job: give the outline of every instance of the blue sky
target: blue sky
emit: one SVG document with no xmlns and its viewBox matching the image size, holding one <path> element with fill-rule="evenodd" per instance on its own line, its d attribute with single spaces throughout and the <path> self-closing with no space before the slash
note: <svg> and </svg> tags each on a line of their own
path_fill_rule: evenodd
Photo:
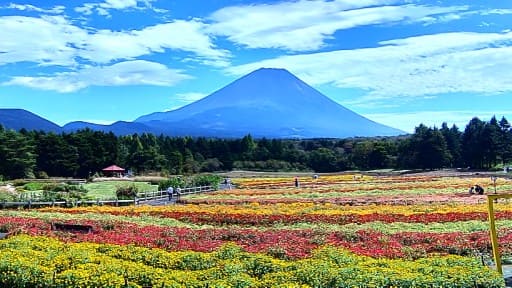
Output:
<svg viewBox="0 0 512 288">
<path fill-rule="evenodd" d="M 439 127 L 441 123 L 456 124 L 463 130 L 468 121 L 475 116 L 487 121 L 494 115 L 512 120 L 512 1 L 490 1 L 301 0 L 297 1 L 197 0 L 177 1 L 159 0 L 43 1 L 18 0 L 0 2 L 0 108 L 24 108 L 61 125 L 74 120 L 108 123 L 118 120 L 131 121 L 140 116 L 154 112 L 172 110 L 204 97 L 247 73 L 262 67 L 285 68 L 342 105 L 373 120 L 410 132 L 420 123 Z"/>
</svg>

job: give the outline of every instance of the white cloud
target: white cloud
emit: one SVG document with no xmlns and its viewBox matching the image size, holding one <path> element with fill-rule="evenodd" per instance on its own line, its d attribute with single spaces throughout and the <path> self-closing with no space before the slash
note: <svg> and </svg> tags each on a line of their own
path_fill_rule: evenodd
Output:
<svg viewBox="0 0 512 288">
<path fill-rule="evenodd" d="M 182 20 L 175 20 L 177 21 L 147 27 L 141 30 L 137 30 L 118 32 L 107 30 L 101 30 L 89 36 L 85 49 L 81 52 L 81 56 L 92 61 L 104 63 L 108 62 L 114 59 L 128 59 L 156 52 L 163 53 L 167 49 L 172 49 L 186 51 L 194 53 L 199 59 L 208 59 L 213 66 L 218 61 L 220 66 L 224 65 L 225 60 L 229 55 L 228 51 L 217 49 L 213 43 L 211 38 L 203 32 L 205 24 L 195 20 L 186 21 Z"/>
<path fill-rule="evenodd" d="M 226 37 L 231 41 L 250 48 L 277 48 L 294 51 L 307 51 L 316 50 L 326 45 L 326 40 L 330 39 L 336 31 L 360 26 L 393 23 L 423 21 L 429 17 L 445 14 L 452 15 L 447 17 L 455 19 L 456 12 L 468 10 L 466 6 L 445 7 L 412 5 L 412 4 L 392 6 L 388 5 L 404 1 L 378 0 L 353 1 L 341 0 L 330 1 L 322 0 L 301 0 L 289 2 L 280 2 L 276 4 L 267 4 L 225 7 L 215 12 L 209 17 L 213 22 L 209 29 L 212 33 Z"/>
<path fill-rule="evenodd" d="M 465 128 L 465 127 L 473 117 L 477 117 L 484 121 L 489 121 L 491 117 L 496 116 L 498 120 L 503 116 L 509 119 L 512 114 L 512 110 L 506 111 L 476 111 L 457 110 L 455 111 L 428 111 L 408 112 L 364 114 L 364 116 L 374 121 L 402 130 L 406 132 L 413 133 L 415 128 L 421 124 L 431 127 L 441 128 L 442 123 L 446 122 L 450 128 L 454 123 L 462 132 Z"/>
<path fill-rule="evenodd" d="M 102 125 L 110 125 L 120 120 L 112 120 L 94 119 L 78 119 L 74 118 L 76 119 L 71 119 L 67 121 L 62 121 L 64 122 L 60 125 L 64 125 L 68 123 L 76 121 L 80 121 Z"/>
<path fill-rule="evenodd" d="M 151 3 L 156 0 L 105 0 L 104 2 L 96 3 L 85 3 L 81 6 L 75 8 L 75 12 L 81 13 L 85 15 L 91 15 L 94 11 L 100 15 L 110 17 L 109 10 L 117 10 L 136 9 L 140 10 L 149 9 L 154 11 L 158 13 L 166 12 L 166 10 L 154 8 Z"/>
<path fill-rule="evenodd" d="M 110 66 L 92 67 L 85 68 L 76 72 L 66 72 L 58 73 L 52 76 L 44 76 L 32 77 L 22 76 L 14 77 L 9 81 L 1 85 L 19 85 L 37 89 L 57 91 L 63 93 L 74 92 L 90 86 L 110 86 L 143 85 L 171 86 L 183 80 L 192 78 L 178 70 L 171 69 L 159 63 L 139 60 L 116 63 Z"/>
<path fill-rule="evenodd" d="M 0 18 L 0 30 L 2 34 L 0 44 L 0 65 L 8 63 L 13 63 L 26 61 L 33 62 L 43 65 L 55 65 L 72 66 L 76 65 L 75 58 L 77 55 L 77 49 L 71 46 L 83 46 L 87 37 L 87 31 L 72 25 L 62 16 L 43 16 L 40 18 L 17 16 L 5 16 Z"/>
<path fill-rule="evenodd" d="M 480 13 L 482 15 L 487 15 L 496 14 L 501 15 L 512 14 L 512 9 L 488 9 L 490 10 L 485 10 Z"/>
<path fill-rule="evenodd" d="M 43 16 L 39 18 L 19 16 L 5 16 L 0 18 L 0 31 L 2 31 L 2 41 L 0 41 L 0 65 L 25 61 L 34 62 L 40 65 L 58 65 L 76 67 L 79 58 L 88 60 L 92 63 L 100 63 L 104 64 L 120 60 L 131 60 L 143 55 L 166 52 L 166 49 L 184 51 L 190 53 L 204 64 L 222 67 L 226 66 L 229 55 L 228 51 L 219 49 L 214 45 L 211 37 L 204 32 L 204 24 L 197 20 L 186 21 L 182 20 L 150 26 L 140 30 L 122 31 L 101 30 L 97 31 L 89 30 L 73 25 L 69 20 L 62 16 Z"/>
<path fill-rule="evenodd" d="M 470 10 L 462 12 L 444 14 L 436 17 L 427 16 L 419 20 L 425 24 L 423 25 L 441 24 L 470 17 L 476 15 L 486 16 L 493 15 L 501 15 L 512 14 L 512 9 L 486 9 L 482 10 Z"/>
<path fill-rule="evenodd" d="M 345 88 L 357 88 L 367 90 L 366 96 L 359 98 L 358 102 L 350 104 L 387 103 L 392 99 L 403 101 L 403 97 L 421 97 L 443 93 L 464 92 L 492 94 L 512 91 L 512 42 L 512 32 L 506 33 L 446 33 L 383 41 L 380 47 L 298 55 L 280 57 L 233 67 L 226 70 L 229 74 L 242 75 L 262 67 L 286 68 L 310 84 L 323 84 L 330 83 L 335 86 Z"/>
<path fill-rule="evenodd" d="M 7 6 L 0 7 L 0 8 L 9 9 L 16 9 L 22 11 L 32 11 L 50 14 L 60 14 L 64 12 L 65 8 L 65 7 L 60 5 L 58 6 L 54 6 L 53 8 L 49 9 L 45 9 L 41 8 L 28 4 L 19 4 L 11 3 Z"/>
<path fill-rule="evenodd" d="M 189 92 L 191 93 L 184 93 L 176 94 L 175 97 L 178 100 L 182 102 L 190 103 L 201 99 L 209 95 L 205 93 L 193 92 Z"/>
<path fill-rule="evenodd" d="M 74 8 L 75 12 L 80 13 L 86 15 L 90 15 L 93 13 L 94 9 L 96 6 L 92 3 L 86 3 L 82 6 L 76 7 Z"/>
<path fill-rule="evenodd" d="M 100 7 L 108 9 L 124 9 L 133 7 L 137 7 L 137 3 L 140 1 L 134 0 L 105 0 L 105 2 L 99 4 Z M 142 1 L 141 1 L 139 2 L 144 2 Z"/>
</svg>

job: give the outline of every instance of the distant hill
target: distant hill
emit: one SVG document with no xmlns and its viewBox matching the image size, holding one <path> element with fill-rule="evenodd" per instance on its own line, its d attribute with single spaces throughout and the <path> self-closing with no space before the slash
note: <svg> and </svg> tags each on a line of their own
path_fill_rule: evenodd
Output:
<svg viewBox="0 0 512 288">
<path fill-rule="evenodd" d="M 56 124 L 37 115 L 31 112 L 21 109 L 0 109 L 0 123 L 4 128 L 9 129 L 17 130 L 18 131 L 24 128 L 27 130 L 39 130 L 58 133 L 61 131 L 61 127 Z"/>
<path fill-rule="evenodd" d="M 87 128 L 98 131 L 109 132 L 111 131 L 117 135 L 130 135 L 136 133 L 140 134 L 143 133 L 153 133 L 152 129 L 146 125 L 141 123 L 137 123 L 124 121 L 118 121 L 114 123 L 109 125 L 105 125 L 97 124 L 81 121 L 77 121 L 68 123 L 61 128 L 65 132 L 71 132 Z"/>
<path fill-rule="evenodd" d="M 162 134 L 172 136 L 198 136 L 224 138 L 239 138 L 251 133 L 252 137 L 281 138 L 333 138 L 394 136 L 406 133 L 397 129 L 374 122 L 346 108 L 327 97 L 284 69 L 261 68 L 246 75 L 202 99 L 173 111 L 152 113 L 140 117 L 133 122 L 119 121 L 109 125 L 102 125 L 78 121 L 69 123 L 61 128 L 57 125 L 25 110 L 17 109 L 0 109 L 0 123 L 6 127 L 18 130 L 24 128 L 29 130 L 60 131 L 70 132 L 86 128 L 123 135 L 138 133 Z"/>
<path fill-rule="evenodd" d="M 174 111 L 154 113 L 140 117 L 135 122 L 144 124 L 156 130 L 169 134 L 198 136 L 241 137 L 250 133 L 253 137 L 282 138 L 342 138 L 358 136 L 391 136 L 404 134 L 404 132 L 372 121 L 346 108 L 320 93 L 286 70 L 282 69 L 261 68 L 235 81 L 221 89 L 202 99 Z"/>
</svg>

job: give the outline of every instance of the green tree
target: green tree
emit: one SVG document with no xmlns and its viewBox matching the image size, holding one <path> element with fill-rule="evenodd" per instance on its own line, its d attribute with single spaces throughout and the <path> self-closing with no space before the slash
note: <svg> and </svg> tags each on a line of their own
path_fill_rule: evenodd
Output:
<svg viewBox="0 0 512 288">
<path fill-rule="evenodd" d="M 450 162 L 449 167 L 459 167 L 462 165 L 461 152 L 462 154 L 461 141 L 462 134 L 456 125 L 453 125 L 450 129 L 445 121 L 444 122 L 440 130 L 446 142 L 448 151 L 450 155 Z"/>
<path fill-rule="evenodd" d="M 309 154 L 308 161 L 308 166 L 312 168 L 315 172 L 331 172 L 336 170 L 337 164 L 337 159 L 335 154 L 332 150 L 325 148 L 320 148 L 313 151 Z"/>
<path fill-rule="evenodd" d="M 512 132 L 511 125 L 505 117 L 502 117 L 499 123 L 500 131 L 500 140 L 498 152 L 503 164 L 510 163 L 512 160 Z"/>
<path fill-rule="evenodd" d="M 483 158 L 485 168 L 490 168 L 497 165 L 500 146 L 502 141 L 501 136 L 501 129 L 496 118 L 493 116 L 489 122 L 485 123 L 484 128 L 482 132 L 482 145 L 484 149 L 483 154 L 484 160 Z"/>
<path fill-rule="evenodd" d="M 35 147 L 28 136 L 11 130 L 0 133 L 0 159 L 2 164 L 1 167 L 0 174 L 10 179 L 23 178 L 34 178 L 34 169 L 36 165 L 36 160 Z"/>
<path fill-rule="evenodd" d="M 401 145 L 399 158 L 402 166 L 408 168 L 433 169 L 445 167 L 450 164 L 450 155 L 447 148 L 447 145 L 442 133 L 436 128 L 429 128 L 422 124 L 415 128 L 415 133 Z"/>
<path fill-rule="evenodd" d="M 257 144 L 256 143 L 253 139 L 251 135 L 250 134 L 245 136 L 244 136 L 241 141 L 240 146 L 241 152 L 244 158 L 248 160 L 252 159 L 254 150 L 257 148 Z"/>
<path fill-rule="evenodd" d="M 174 151 L 169 155 L 168 162 L 168 170 L 169 170 L 171 174 L 175 174 L 178 175 L 183 173 L 184 167 L 184 162 L 182 154 L 178 151 Z"/>
<path fill-rule="evenodd" d="M 483 138 L 483 132 L 485 125 L 485 123 L 475 116 L 467 125 L 462 136 L 462 155 L 464 163 L 468 166 L 474 168 L 484 168 L 484 152 L 485 150 Z"/>
</svg>

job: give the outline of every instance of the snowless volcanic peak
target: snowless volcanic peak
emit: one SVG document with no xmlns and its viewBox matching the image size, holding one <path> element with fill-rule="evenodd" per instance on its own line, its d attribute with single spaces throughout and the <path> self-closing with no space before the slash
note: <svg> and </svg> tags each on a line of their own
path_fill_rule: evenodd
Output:
<svg viewBox="0 0 512 288">
<path fill-rule="evenodd" d="M 147 125 L 164 127 L 171 135 L 173 129 L 178 134 L 185 134 L 193 136 L 239 137 L 250 134 L 256 137 L 279 138 L 342 138 L 358 136 L 388 136 L 404 134 L 404 132 L 372 121 L 348 109 L 327 97 L 284 69 L 268 68 L 260 68 L 240 78 L 202 99 L 176 110 L 151 114 L 140 117 L 136 121 Z"/>
</svg>

